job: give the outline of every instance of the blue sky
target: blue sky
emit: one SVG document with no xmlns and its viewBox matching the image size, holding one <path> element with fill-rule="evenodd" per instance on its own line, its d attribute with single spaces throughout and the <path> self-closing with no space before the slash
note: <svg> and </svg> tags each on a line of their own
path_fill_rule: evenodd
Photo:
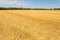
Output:
<svg viewBox="0 0 60 40">
<path fill-rule="evenodd" d="M 0 0 L 0 7 L 25 7 L 28 8 L 26 7 L 31 8 L 60 8 L 60 0 Z"/>
</svg>

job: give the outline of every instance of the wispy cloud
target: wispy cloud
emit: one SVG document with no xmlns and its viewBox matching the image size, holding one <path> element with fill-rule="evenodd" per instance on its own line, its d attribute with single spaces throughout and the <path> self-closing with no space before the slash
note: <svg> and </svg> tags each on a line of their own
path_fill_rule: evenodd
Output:
<svg viewBox="0 0 60 40">
<path fill-rule="evenodd" d="M 25 4 L 26 3 L 23 3 L 17 0 L 0 0 L 0 6 L 3 6 L 1 5 L 6 6 L 10 6 L 8 5 L 17 6 L 21 6 Z"/>
<path fill-rule="evenodd" d="M 12 4 L 15 4 L 19 2 L 16 0 L 1 0 L 0 3 L 0 4 L 4 4 L 2 5 L 7 4 L 5 5 L 10 4 L 8 5 Z"/>
<path fill-rule="evenodd" d="M 26 7 L 32 5 L 31 3 L 24 2 L 20 0 L 0 0 L 0 6 L 7 7 Z"/>
</svg>

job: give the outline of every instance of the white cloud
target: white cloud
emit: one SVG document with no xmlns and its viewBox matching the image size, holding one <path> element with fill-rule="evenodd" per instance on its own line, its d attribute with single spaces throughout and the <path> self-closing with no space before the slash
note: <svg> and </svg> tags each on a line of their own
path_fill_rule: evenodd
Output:
<svg viewBox="0 0 60 40">
<path fill-rule="evenodd" d="M 9 5 L 14 6 L 19 6 L 20 4 L 20 7 L 23 3 L 17 0 L 0 0 L 0 6 L 3 6 L 1 5 L 6 6 L 11 6 Z"/>
<path fill-rule="evenodd" d="M 18 0 L 0 0 L 0 6 L 7 7 L 23 7 L 30 6 L 30 4 L 29 3 Z"/>
<path fill-rule="evenodd" d="M 19 2 L 16 0 L 1 0 L 0 3 L 1 4 L 7 4 L 5 5 L 10 4 L 14 4 Z"/>
</svg>

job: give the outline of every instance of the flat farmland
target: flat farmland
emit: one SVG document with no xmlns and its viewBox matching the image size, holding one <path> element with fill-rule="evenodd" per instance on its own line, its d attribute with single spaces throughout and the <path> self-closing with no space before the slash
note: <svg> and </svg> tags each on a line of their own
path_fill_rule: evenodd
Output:
<svg viewBox="0 0 60 40">
<path fill-rule="evenodd" d="M 60 40 L 60 10 L 0 10 L 0 40 Z"/>
</svg>

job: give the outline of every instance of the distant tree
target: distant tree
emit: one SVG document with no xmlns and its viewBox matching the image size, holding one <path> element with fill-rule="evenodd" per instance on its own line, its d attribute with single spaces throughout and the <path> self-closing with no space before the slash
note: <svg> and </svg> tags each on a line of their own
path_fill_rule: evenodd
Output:
<svg viewBox="0 0 60 40">
<path fill-rule="evenodd" d="M 0 7 L 0 10 L 60 10 L 60 8 L 25 8 L 21 7 L 21 8 L 12 7 L 6 8 L 8 7 Z"/>
</svg>

